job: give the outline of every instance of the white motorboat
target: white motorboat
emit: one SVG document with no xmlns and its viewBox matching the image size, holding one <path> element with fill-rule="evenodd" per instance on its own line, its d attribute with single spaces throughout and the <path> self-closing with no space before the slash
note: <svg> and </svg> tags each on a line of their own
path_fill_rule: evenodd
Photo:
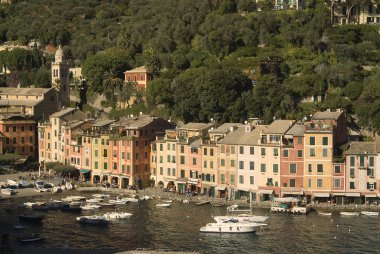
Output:
<svg viewBox="0 0 380 254">
<path fill-rule="evenodd" d="M 379 212 L 365 211 L 361 211 L 361 215 L 368 216 L 378 216 L 379 214 Z"/>
<path fill-rule="evenodd" d="M 182 201 L 184 204 L 189 204 L 189 200 L 185 199 Z"/>
<path fill-rule="evenodd" d="M 81 206 L 79 207 L 83 210 L 93 210 L 101 208 L 101 206 L 99 205 L 83 205 L 85 206 Z"/>
<path fill-rule="evenodd" d="M 3 195 L 7 195 L 9 196 L 14 195 L 16 194 L 16 190 L 14 189 L 7 188 L 5 189 L 1 189 L 1 193 L 5 194 Z"/>
<path fill-rule="evenodd" d="M 34 208 L 32 207 L 38 204 L 35 202 L 25 202 L 24 205 L 26 208 Z"/>
<path fill-rule="evenodd" d="M 97 204 L 104 201 L 102 200 L 104 199 L 94 198 L 93 199 L 89 199 L 85 201 L 88 203 L 90 203 Z"/>
<path fill-rule="evenodd" d="M 123 199 L 117 199 L 113 200 L 109 200 L 109 203 L 114 204 L 118 204 L 119 205 L 123 204 L 127 204 L 127 201 Z"/>
<path fill-rule="evenodd" d="M 317 211 L 319 215 L 324 216 L 331 216 L 332 214 L 332 212 L 325 212 Z"/>
<path fill-rule="evenodd" d="M 110 196 L 110 194 L 93 194 L 92 197 L 96 199 L 103 199 L 111 197 Z"/>
<path fill-rule="evenodd" d="M 163 200 L 163 202 L 168 203 L 172 203 L 174 201 L 172 200 Z"/>
<path fill-rule="evenodd" d="M 84 216 L 76 217 L 76 221 L 80 223 L 87 224 L 107 225 L 108 223 L 104 216 L 95 215 L 91 216 Z"/>
<path fill-rule="evenodd" d="M 136 198 L 134 198 L 130 197 L 132 198 L 127 197 L 122 199 L 128 202 L 135 203 L 136 203 L 140 200 Z"/>
<path fill-rule="evenodd" d="M 228 216 L 214 216 L 213 219 L 217 222 L 222 222 L 230 220 L 236 220 L 239 222 L 252 222 L 261 223 L 265 222 L 268 218 L 268 216 L 249 215 L 245 214 L 238 214 L 240 215 Z"/>
<path fill-rule="evenodd" d="M 236 220 L 226 220 L 228 221 L 213 223 L 209 223 L 205 226 L 200 229 L 201 232 L 208 233 L 253 233 L 257 231 L 262 226 L 267 225 L 265 224 L 255 223 L 239 222 Z"/>
<path fill-rule="evenodd" d="M 132 215 L 131 213 L 119 212 L 108 212 L 110 213 L 106 213 L 103 215 L 105 218 L 105 219 L 109 220 L 126 219 L 131 217 Z"/>
<path fill-rule="evenodd" d="M 344 216 L 359 216 L 359 212 L 341 212 L 341 215 Z"/>
<path fill-rule="evenodd" d="M 74 188 L 74 187 L 70 182 L 66 182 L 66 184 L 65 185 L 67 190 L 73 190 Z"/>
<path fill-rule="evenodd" d="M 156 207 L 170 207 L 171 205 L 171 203 L 159 203 L 161 204 L 156 204 Z"/>
<path fill-rule="evenodd" d="M 142 197 L 142 200 L 149 200 L 153 199 L 153 198 L 147 195 L 146 195 Z"/>
<path fill-rule="evenodd" d="M 17 189 L 19 186 L 17 182 L 13 180 L 8 179 L 7 182 L 8 186 L 13 189 Z"/>
</svg>

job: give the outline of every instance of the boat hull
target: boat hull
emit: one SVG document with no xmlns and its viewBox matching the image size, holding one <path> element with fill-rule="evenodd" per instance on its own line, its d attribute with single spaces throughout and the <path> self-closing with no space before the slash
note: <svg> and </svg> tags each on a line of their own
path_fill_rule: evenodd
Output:
<svg viewBox="0 0 380 254">
<path fill-rule="evenodd" d="M 264 222 L 269 218 L 266 216 L 262 216 L 249 215 L 245 216 L 215 216 L 213 217 L 216 222 L 221 222 L 231 220 L 235 220 L 239 222 L 256 222 L 260 223 Z"/>
<path fill-rule="evenodd" d="M 211 223 L 200 229 L 200 232 L 207 233 L 253 233 L 257 231 L 259 227 L 260 226 L 246 225 L 242 225 L 236 224 L 238 225 L 223 225 L 216 223 Z"/>
</svg>

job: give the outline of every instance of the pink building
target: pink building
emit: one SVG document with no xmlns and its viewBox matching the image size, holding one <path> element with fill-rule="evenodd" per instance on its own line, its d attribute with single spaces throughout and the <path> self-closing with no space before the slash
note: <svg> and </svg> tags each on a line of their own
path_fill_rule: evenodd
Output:
<svg viewBox="0 0 380 254">
<path fill-rule="evenodd" d="M 130 70 L 124 72 L 125 78 L 125 83 L 127 84 L 131 84 L 131 83 L 136 85 L 138 91 L 145 91 L 149 82 L 149 81 L 153 79 L 153 74 L 149 73 L 145 66 L 142 66 L 137 68 Z"/>
</svg>

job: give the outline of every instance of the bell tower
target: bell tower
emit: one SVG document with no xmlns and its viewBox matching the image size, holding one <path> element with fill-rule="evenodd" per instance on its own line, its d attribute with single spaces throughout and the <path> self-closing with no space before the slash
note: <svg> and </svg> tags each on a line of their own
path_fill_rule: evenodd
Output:
<svg viewBox="0 0 380 254">
<path fill-rule="evenodd" d="M 52 87 L 56 89 L 58 100 L 59 110 L 63 107 L 68 107 L 70 102 L 70 98 L 69 75 L 69 70 L 68 63 L 65 61 L 63 51 L 60 45 L 59 47 L 56 51 L 55 56 L 55 61 L 53 62 L 51 67 L 52 71 Z"/>
</svg>

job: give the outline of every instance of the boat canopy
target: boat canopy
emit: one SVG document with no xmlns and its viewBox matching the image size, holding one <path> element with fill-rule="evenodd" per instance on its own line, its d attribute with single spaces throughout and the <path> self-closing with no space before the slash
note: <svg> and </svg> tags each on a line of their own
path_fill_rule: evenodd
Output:
<svg viewBox="0 0 380 254">
<path fill-rule="evenodd" d="M 297 202 L 301 201 L 297 198 L 291 197 L 285 197 L 283 198 L 275 198 L 274 197 L 273 202 L 282 202 L 287 203 L 293 202 Z"/>
</svg>

